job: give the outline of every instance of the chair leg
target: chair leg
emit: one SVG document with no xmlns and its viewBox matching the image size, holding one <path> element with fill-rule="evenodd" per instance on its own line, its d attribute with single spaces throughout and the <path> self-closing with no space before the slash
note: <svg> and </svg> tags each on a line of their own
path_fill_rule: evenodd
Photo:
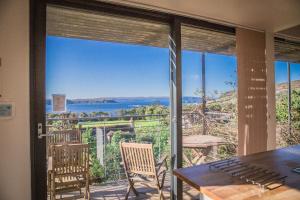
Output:
<svg viewBox="0 0 300 200">
<path fill-rule="evenodd" d="M 136 189 L 135 190 L 133 183 L 131 187 L 133 191 L 136 196 L 140 196 L 139 195 Z"/>
<path fill-rule="evenodd" d="M 131 189 L 130 185 L 128 185 L 125 197 L 125 200 L 127 200 L 130 192 L 130 187 Z"/>
<path fill-rule="evenodd" d="M 85 195 L 84 199 L 89 200 L 90 200 L 90 194 L 89 189 L 86 189 L 85 194 Z"/>
<path fill-rule="evenodd" d="M 163 199 L 164 200 L 165 199 L 163 193 L 163 187 L 159 185 L 157 185 L 157 186 L 159 197 L 160 200 Z"/>
<path fill-rule="evenodd" d="M 163 193 L 163 188 L 165 179 L 165 175 L 166 175 L 164 172 L 162 179 L 160 184 L 158 178 L 157 180 L 157 184 L 159 196 L 159 199 L 165 199 Z"/>
<path fill-rule="evenodd" d="M 87 192 L 87 197 L 88 195 L 87 200 L 90 200 L 90 189 L 88 185 Z"/>
<path fill-rule="evenodd" d="M 90 195 L 89 180 L 89 176 L 87 176 L 86 179 L 85 186 L 85 190 L 84 199 L 90 200 L 88 199 L 90 199 Z"/>
<path fill-rule="evenodd" d="M 159 192 L 159 198 L 163 200 L 166 198 L 164 197 L 162 187 Z"/>
<path fill-rule="evenodd" d="M 51 200 L 55 200 L 56 199 L 55 186 L 55 177 L 51 174 L 50 179 L 51 179 L 51 183 L 50 186 L 51 184 L 50 188 L 51 186 L 50 197 Z"/>
<path fill-rule="evenodd" d="M 125 196 L 125 200 L 127 200 L 129 196 L 131 190 L 132 190 L 136 197 L 137 196 L 139 195 L 137 191 L 134 187 L 134 184 L 132 180 L 128 179 L 128 184 L 127 191 Z"/>
</svg>

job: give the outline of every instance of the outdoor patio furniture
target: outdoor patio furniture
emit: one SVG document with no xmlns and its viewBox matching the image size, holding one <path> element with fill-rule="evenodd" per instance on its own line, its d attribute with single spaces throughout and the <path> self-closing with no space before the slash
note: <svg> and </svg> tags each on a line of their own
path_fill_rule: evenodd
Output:
<svg viewBox="0 0 300 200">
<path fill-rule="evenodd" d="M 222 138 L 214 136 L 208 135 L 185 135 L 187 136 L 183 136 L 183 148 L 188 149 L 190 150 L 192 155 L 187 155 L 183 150 L 183 158 L 186 163 L 188 166 L 192 166 L 200 164 L 202 164 L 210 153 L 216 154 L 218 145 L 223 145 L 228 143 Z"/>
<path fill-rule="evenodd" d="M 67 192 L 79 191 L 79 195 L 71 197 L 78 197 L 88 199 L 90 198 L 89 185 L 89 144 L 66 144 L 64 145 L 51 145 L 50 151 L 51 155 L 48 159 L 48 189 L 50 196 L 50 200 L 55 200 L 58 194 L 60 195 L 60 199 L 64 199 Z M 82 193 L 82 188 L 84 188 L 84 193 Z"/>
<path fill-rule="evenodd" d="M 48 139 L 48 144 L 60 144 L 77 143 L 81 143 L 81 134 L 79 129 L 70 129 L 68 130 L 63 130 L 51 131 L 50 133 L 50 137 L 46 138 Z"/>
<path fill-rule="evenodd" d="M 49 137 L 46 138 L 47 150 L 47 156 L 51 156 L 50 151 L 51 145 L 55 145 L 62 144 L 60 145 L 67 144 L 72 144 L 81 143 L 81 133 L 79 129 L 72 129 L 68 130 L 63 130 L 49 131 Z"/>
<path fill-rule="evenodd" d="M 129 194 L 131 190 L 133 191 L 136 196 L 138 196 L 138 193 L 134 187 L 134 184 L 138 183 L 149 186 L 153 185 L 157 187 L 159 193 L 160 199 L 164 199 L 163 190 L 164 183 L 167 170 L 167 160 L 166 162 L 167 157 L 163 157 L 159 162 L 156 162 L 154 157 L 152 144 L 131 143 L 127 143 L 121 142 L 120 145 L 120 149 L 124 167 L 125 171 L 128 181 L 128 187 L 125 199 L 128 199 Z"/>
</svg>

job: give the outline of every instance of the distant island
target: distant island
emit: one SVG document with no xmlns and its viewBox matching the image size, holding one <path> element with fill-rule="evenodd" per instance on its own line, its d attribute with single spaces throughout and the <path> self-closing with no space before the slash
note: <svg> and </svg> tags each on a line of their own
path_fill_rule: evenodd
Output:
<svg viewBox="0 0 300 200">
<path fill-rule="evenodd" d="M 67 99 L 67 104 L 95 104 L 104 103 L 102 104 L 109 103 L 118 103 L 118 101 L 111 99 L 94 98 L 89 98 L 91 99 L 87 98 L 89 99 Z M 51 99 L 47 99 L 46 102 L 47 105 L 51 105 Z"/>
<path fill-rule="evenodd" d="M 159 104 L 162 102 L 169 102 L 169 97 L 101 97 L 99 98 L 92 98 L 72 99 L 67 99 L 67 104 L 114 104 L 127 102 L 138 101 L 151 101 L 153 105 L 154 104 Z M 201 98 L 197 97 L 186 96 L 184 97 L 183 98 L 183 103 L 199 103 L 201 100 Z M 47 105 L 51 105 L 51 99 L 47 99 L 46 102 Z"/>
<path fill-rule="evenodd" d="M 107 99 L 93 98 L 95 99 L 91 98 L 93 99 L 75 99 L 69 100 L 68 98 L 67 103 L 70 104 L 87 104 L 102 103 L 119 103 L 115 100 L 111 99 Z"/>
</svg>

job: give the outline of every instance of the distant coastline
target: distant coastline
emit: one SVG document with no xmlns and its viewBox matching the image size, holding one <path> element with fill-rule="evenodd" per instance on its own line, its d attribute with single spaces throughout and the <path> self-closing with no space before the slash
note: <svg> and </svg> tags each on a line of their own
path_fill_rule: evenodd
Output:
<svg viewBox="0 0 300 200">
<path fill-rule="evenodd" d="M 105 112 L 114 116 L 118 111 L 132 109 L 137 107 L 155 105 L 169 106 L 169 97 L 117 97 L 115 98 L 97 98 L 75 99 L 67 99 L 67 112 L 81 113 L 82 112 L 88 113 L 95 112 Z M 190 104 L 202 102 L 200 97 L 183 97 L 183 104 Z M 52 113 L 52 107 L 51 100 L 47 98 L 46 103 L 46 113 Z"/>
<path fill-rule="evenodd" d="M 96 103 L 118 103 L 118 101 L 112 99 L 108 99 L 92 98 L 90 98 L 85 99 L 67 99 L 67 104 L 82 104 L 91 103 L 89 104 Z M 51 105 L 51 99 L 47 99 L 46 102 L 47 105 Z"/>
</svg>

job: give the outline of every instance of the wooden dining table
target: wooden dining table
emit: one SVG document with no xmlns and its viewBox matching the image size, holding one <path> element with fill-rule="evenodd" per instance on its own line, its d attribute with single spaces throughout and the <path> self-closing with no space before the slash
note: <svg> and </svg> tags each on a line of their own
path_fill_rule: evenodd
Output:
<svg viewBox="0 0 300 200">
<path fill-rule="evenodd" d="M 184 149 L 188 149 L 190 150 L 192 155 L 187 155 L 185 151 L 183 151 L 183 158 L 187 165 L 191 166 L 203 163 L 207 157 L 210 153 L 216 154 L 217 152 L 217 147 L 221 145 L 227 144 L 227 143 L 223 138 L 215 136 L 209 135 L 204 135 L 198 134 L 200 135 L 184 135 L 183 138 L 183 147 Z"/>
<path fill-rule="evenodd" d="M 273 189 L 263 189 L 256 185 L 244 181 L 237 177 L 230 176 L 229 174 L 218 170 L 214 170 L 211 168 L 212 164 L 208 163 L 190 167 L 173 170 L 173 174 L 183 181 L 190 185 L 199 191 L 200 195 L 203 199 L 224 200 L 286 200 L 300 200 L 300 175 L 292 170 L 295 168 L 300 167 L 300 145 L 296 145 L 280 149 L 258 153 L 246 156 L 242 156 L 234 158 L 246 163 L 251 163 L 251 165 L 259 166 L 285 176 L 285 182 L 281 185 Z"/>
</svg>

